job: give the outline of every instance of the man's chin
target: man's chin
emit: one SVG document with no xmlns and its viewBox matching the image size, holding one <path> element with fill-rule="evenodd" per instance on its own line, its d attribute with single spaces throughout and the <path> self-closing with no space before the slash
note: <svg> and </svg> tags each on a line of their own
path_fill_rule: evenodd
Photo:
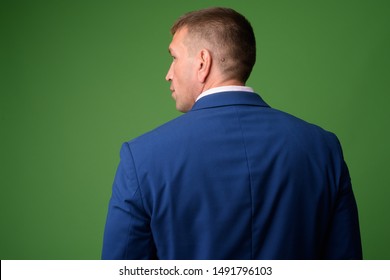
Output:
<svg viewBox="0 0 390 280">
<path fill-rule="evenodd" d="M 186 106 L 185 104 L 181 104 L 176 101 L 176 110 L 180 112 L 185 113 L 191 110 L 192 106 L 188 106 L 188 105 Z"/>
<path fill-rule="evenodd" d="M 177 111 L 182 112 L 180 113 L 185 113 L 189 111 L 190 110 L 186 109 L 176 106 Z"/>
</svg>

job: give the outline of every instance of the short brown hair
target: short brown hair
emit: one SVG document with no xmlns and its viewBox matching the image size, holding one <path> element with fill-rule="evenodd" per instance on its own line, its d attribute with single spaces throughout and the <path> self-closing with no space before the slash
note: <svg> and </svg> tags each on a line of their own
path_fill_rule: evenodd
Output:
<svg viewBox="0 0 390 280">
<path fill-rule="evenodd" d="M 221 53 L 219 60 L 223 73 L 241 81 L 245 83 L 249 77 L 256 60 L 256 45 L 254 33 L 251 25 L 245 17 L 234 10 L 229 8 L 216 7 L 190 12 L 183 15 L 175 22 L 171 29 L 172 36 L 181 28 L 186 27 L 189 33 L 197 39 L 202 39 L 209 43 L 213 47 L 216 52 Z"/>
</svg>

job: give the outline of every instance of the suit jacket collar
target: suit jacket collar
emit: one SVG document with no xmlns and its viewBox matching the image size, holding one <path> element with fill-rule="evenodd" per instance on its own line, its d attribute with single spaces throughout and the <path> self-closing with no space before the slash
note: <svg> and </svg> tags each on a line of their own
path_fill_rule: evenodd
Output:
<svg viewBox="0 0 390 280">
<path fill-rule="evenodd" d="M 250 92 L 234 91 L 230 91 L 228 92 L 222 92 L 213 94 L 202 98 L 197 101 L 194 105 L 191 110 L 192 111 L 208 108 L 225 106 L 238 105 L 245 105 L 265 107 L 270 107 L 258 94 Z"/>
</svg>

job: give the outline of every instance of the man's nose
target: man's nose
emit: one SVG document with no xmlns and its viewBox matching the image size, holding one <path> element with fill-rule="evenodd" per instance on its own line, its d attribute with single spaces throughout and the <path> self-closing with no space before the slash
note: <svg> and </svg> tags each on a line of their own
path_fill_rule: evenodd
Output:
<svg viewBox="0 0 390 280">
<path fill-rule="evenodd" d="M 169 69 L 165 78 L 167 82 L 168 80 L 168 82 L 172 81 L 172 65 L 170 65 Z"/>
</svg>

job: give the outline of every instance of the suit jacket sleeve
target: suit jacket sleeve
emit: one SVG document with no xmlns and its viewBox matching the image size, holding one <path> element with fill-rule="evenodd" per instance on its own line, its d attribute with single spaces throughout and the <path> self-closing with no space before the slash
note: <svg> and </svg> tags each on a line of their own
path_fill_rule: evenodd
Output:
<svg viewBox="0 0 390 280">
<path fill-rule="evenodd" d="M 144 210 L 142 195 L 137 177 L 136 170 L 129 144 L 126 143 L 122 145 L 120 154 L 121 158 L 116 174 L 112 189 L 112 195 L 109 204 L 103 242 L 102 259 L 150 259 L 155 258 L 155 251 L 150 226 L 150 218 Z"/>
<path fill-rule="evenodd" d="M 353 193 L 351 181 L 348 168 L 343 158 L 340 143 L 339 145 L 339 149 L 341 156 L 341 167 L 338 193 L 333 211 L 328 234 L 328 242 L 325 253 L 325 259 L 362 259 L 362 252 L 361 239 L 359 225 L 358 212 L 355 198 Z"/>
</svg>

